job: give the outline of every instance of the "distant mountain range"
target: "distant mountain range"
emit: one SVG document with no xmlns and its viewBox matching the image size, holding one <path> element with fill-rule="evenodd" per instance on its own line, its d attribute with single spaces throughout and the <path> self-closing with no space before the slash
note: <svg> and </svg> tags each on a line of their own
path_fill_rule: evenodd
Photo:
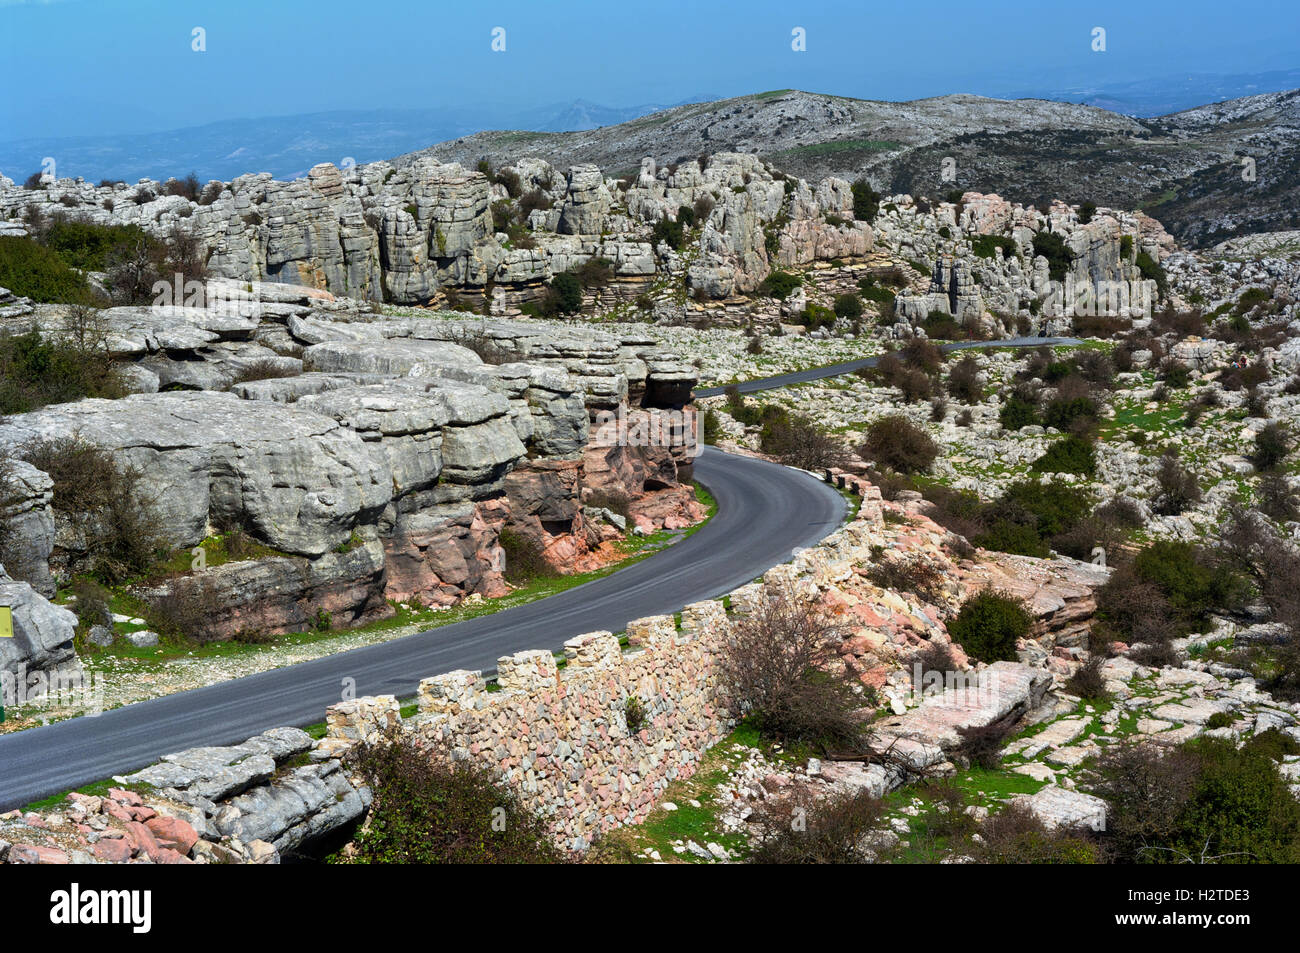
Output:
<svg viewBox="0 0 1300 953">
<path fill-rule="evenodd" d="M 1077 86 L 1048 90 L 1026 88 L 1010 93 L 1007 98 L 1042 98 L 1093 106 L 1136 117 L 1150 118 L 1186 110 L 1205 104 L 1287 90 L 1300 87 L 1300 68 L 1249 74 L 1217 74 L 1191 73 L 1097 86 Z"/>
<path fill-rule="evenodd" d="M 280 179 L 299 177 L 317 162 L 353 159 L 359 164 L 388 158 L 487 130 L 514 130 L 541 133 L 587 131 L 616 125 L 678 106 L 706 103 L 717 96 L 701 95 L 674 102 L 611 107 L 584 99 L 527 108 L 507 103 L 452 104 L 435 108 L 352 110 L 213 122 L 164 132 L 0 140 L 0 172 L 19 181 L 41 168 L 44 157 L 54 157 L 58 175 L 81 176 L 88 180 L 183 177 L 192 171 L 202 179 L 231 179 L 247 172 L 268 172 Z M 1140 117 L 1153 117 L 1227 99 L 1300 87 L 1300 68 L 1250 74 L 1223 75 L 1199 73 L 1093 86 L 1033 87 L 1002 94 L 1006 99 L 1031 98 L 1095 106 L 1117 113 Z"/>
<path fill-rule="evenodd" d="M 1037 204 L 1055 198 L 1150 212 L 1185 244 L 1206 245 L 1248 233 L 1300 228 L 1300 88 L 1217 101 L 1216 95 L 1290 82 L 1300 87 L 1300 70 L 1251 75 L 1174 77 L 1150 82 L 1058 91 L 1055 98 L 994 99 L 962 94 L 903 102 L 885 102 L 784 89 L 714 101 L 610 107 L 583 100 L 536 110 L 483 106 L 412 110 L 347 111 L 221 122 L 165 133 L 0 144 L 0 171 L 20 182 L 52 155 L 60 176 L 81 176 L 89 180 L 181 177 L 193 170 L 203 180 L 266 171 L 283 180 L 301 175 L 319 161 L 407 164 L 422 155 L 472 166 L 483 158 L 498 166 L 530 155 L 563 169 L 580 162 L 596 163 L 611 177 L 634 173 L 645 155 L 667 164 L 721 151 L 754 153 L 784 172 L 815 181 L 825 176 L 866 177 L 880 192 L 938 196 L 957 189 L 996 192 L 1011 200 Z M 1197 91 L 1209 91 L 1208 105 L 1152 116 L 1140 114 L 1185 102 Z"/>
<path fill-rule="evenodd" d="M 351 157 L 358 165 L 384 159 L 488 128 L 526 128 L 539 131 L 585 130 L 619 123 L 683 103 L 610 107 L 583 100 L 525 110 L 512 107 L 453 106 L 416 110 L 392 109 L 335 111 L 300 115 L 222 121 L 169 131 L 123 135 L 28 139 L 0 142 L 0 173 L 20 182 L 41 168 L 45 157 L 54 157 L 58 176 L 80 176 L 88 180 L 119 179 L 130 182 L 143 178 L 183 177 L 192 171 L 202 180 L 229 180 L 248 172 L 270 172 L 277 180 L 299 177 L 319 161 L 339 164 Z"/>
<path fill-rule="evenodd" d="M 831 175 L 851 180 L 863 176 L 884 194 L 908 193 L 936 198 L 955 190 L 994 192 L 1014 201 L 1036 204 L 1058 199 L 1150 212 L 1184 243 L 1199 247 L 1248 233 L 1300 228 L 1300 90 L 1261 94 L 1152 118 L 1139 118 L 1092 106 L 1037 99 L 1002 100 L 968 95 L 952 95 L 901 103 L 873 101 L 792 90 L 775 91 L 677 107 L 611 126 L 579 132 L 484 132 L 457 138 L 391 161 L 400 166 L 421 156 L 472 164 L 485 157 L 496 166 L 530 155 L 564 169 L 575 163 L 594 163 L 613 176 L 630 175 L 647 155 L 662 163 L 686 161 L 705 153 L 726 151 L 756 154 L 782 171 L 812 181 Z"/>
</svg>

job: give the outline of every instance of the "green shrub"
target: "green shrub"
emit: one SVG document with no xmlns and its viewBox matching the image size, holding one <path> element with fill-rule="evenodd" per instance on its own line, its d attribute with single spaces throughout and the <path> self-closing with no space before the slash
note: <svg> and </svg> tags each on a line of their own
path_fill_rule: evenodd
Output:
<svg viewBox="0 0 1300 953">
<path fill-rule="evenodd" d="M 1014 257 L 1017 252 L 1017 245 L 1014 239 L 1008 236 L 1000 235 L 979 235 L 971 239 L 972 249 L 977 257 L 988 259 L 994 258 L 998 249 L 1002 249 L 1006 257 Z"/>
<path fill-rule="evenodd" d="M 21 335 L 0 334 L 0 414 L 24 413 L 52 404 L 69 402 L 88 397 L 116 398 L 125 392 L 112 356 L 97 333 L 81 335 L 70 333 L 57 338 L 36 329 Z"/>
<path fill-rule="evenodd" d="M 850 320 L 860 318 L 864 312 L 863 300 L 855 293 L 845 293 L 837 296 L 834 301 L 833 310 L 838 317 Z"/>
<path fill-rule="evenodd" d="M 54 251 L 27 237 L 6 236 L 0 238 L 0 286 L 7 288 L 16 295 L 29 298 L 38 303 L 88 302 L 94 297 L 84 278 L 74 270 Z"/>
<path fill-rule="evenodd" d="M 1093 442 L 1077 436 L 1071 435 L 1050 445 L 1046 452 L 1032 463 L 1031 469 L 1036 472 L 1081 474 L 1090 477 L 1095 475 L 1097 467 L 1096 454 Z"/>
<path fill-rule="evenodd" d="M 1073 253 L 1060 235 L 1050 232 L 1040 232 L 1033 238 L 1033 248 L 1035 256 L 1041 256 L 1047 259 L 1049 268 L 1049 275 L 1052 281 L 1063 281 L 1073 259 Z"/>
<path fill-rule="evenodd" d="M 559 314 L 569 314 L 576 313 L 582 306 L 582 285 L 579 277 L 571 272 L 563 272 L 554 276 L 550 284 L 550 290 L 555 294 L 555 308 Z"/>
<path fill-rule="evenodd" d="M 656 222 L 652 229 L 651 240 L 653 244 L 665 243 L 674 250 L 680 250 L 685 243 L 686 235 L 682 221 L 663 218 Z"/>
<path fill-rule="evenodd" d="M 645 726 L 648 716 L 644 705 L 636 695 L 629 695 L 625 702 L 624 711 L 628 732 L 635 733 L 639 731 Z"/>
<path fill-rule="evenodd" d="M 1237 573 L 1225 565 L 1216 562 L 1206 553 L 1189 543 L 1180 541 L 1158 540 L 1138 552 L 1133 561 L 1133 571 L 1138 579 L 1155 585 L 1162 591 L 1187 630 L 1202 631 L 1208 623 L 1211 612 L 1236 609 L 1245 597 L 1244 581 Z"/>
<path fill-rule="evenodd" d="M 865 179 L 860 178 L 853 183 L 851 188 L 853 197 L 853 213 L 855 220 L 871 223 L 878 213 L 880 196 Z"/>
<path fill-rule="evenodd" d="M 421 864 L 556 863 L 564 859 L 559 849 L 553 844 L 543 821 L 524 807 L 517 794 L 501 785 L 492 773 L 471 760 L 456 761 L 444 752 L 428 750 L 406 734 L 391 733 L 374 744 L 363 743 L 348 754 L 350 766 L 364 778 L 374 796 L 367 821 L 347 851 L 333 858 L 341 862 Z"/>
<path fill-rule="evenodd" d="M 925 330 L 927 338 L 939 340 L 956 340 L 964 335 L 961 327 L 952 316 L 940 311 L 931 311 L 923 321 L 922 325 Z"/>
<path fill-rule="evenodd" d="M 1059 430 L 1068 430 L 1078 421 L 1085 421 L 1097 418 L 1099 411 L 1096 401 L 1089 397 L 1081 397 L 1063 398 L 1059 397 L 1050 401 L 1044 409 L 1044 424 Z"/>
<path fill-rule="evenodd" d="M 1141 251 L 1136 256 L 1135 263 L 1144 279 L 1153 280 L 1157 283 L 1158 295 L 1163 298 L 1167 291 L 1167 277 L 1164 269 L 1145 251 Z"/>
<path fill-rule="evenodd" d="M 1166 754 L 1154 746 L 1126 747 L 1111 752 L 1100 762 L 1098 794 L 1111 804 L 1106 843 L 1118 863 L 1295 863 L 1300 860 L 1300 806 L 1266 747 L 1247 744 L 1239 748 L 1229 741 L 1202 737 Z"/>
<path fill-rule="evenodd" d="M 112 454 L 74 436 L 29 443 L 19 448 L 17 455 L 49 475 L 53 482 L 52 506 L 57 516 L 71 525 L 76 535 L 85 540 L 89 568 L 106 583 L 117 584 L 150 569 L 162 548 L 163 538 L 153 499 L 145 495 L 144 473 L 117 461 Z"/>
<path fill-rule="evenodd" d="M 797 287 L 802 283 L 802 277 L 783 271 L 772 271 L 764 280 L 758 288 L 759 293 L 783 301 Z"/>
<path fill-rule="evenodd" d="M 105 270 L 122 250 L 137 242 L 150 242 L 155 241 L 136 225 L 103 225 L 81 220 L 59 219 L 51 223 L 43 236 L 43 243 L 68 264 L 77 269 L 99 271 Z"/>
<path fill-rule="evenodd" d="M 1018 430 L 1038 423 L 1038 414 L 1037 407 L 1029 401 L 1017 396 L 1011 396 L 1005 400 L 999 412 L 999 422 L 1006 430 Z"/>
<path fill-rule="evenodd" d="M 1084 202 L 1079 206 L 1078 215 L 1078 220 L 1080 224 L 1089 224 L 1092 220 L 1097 210 L 1097 204 L 1089 200 Z"/>
<path fill-rule="evenodd" d="M 948 631 L 953 641 L 960 645 L 970 658 L 989 663 L 1016 660 L 1016 640 L 1028 636 L 1033 621 L 1023 602 L 1007 593 L 986 589 L 968 598 L 957 613 L 948 623 Z"/>
<path fill-rule="evenodd" d="M 1008 486 L 999 503 L 1018 506 L 1033 515 L 1039 533 L 1044 539 L 1067 531 L 1090 513 L 1093 499 L 1086 490 L 1063 483 L 1022 480 Z"/>
<path fill-rule="evenodd" d="M 800 323 L 812 330 L 817 330 L 824 327 L 829 328 L 834 326 L 836 319 L 835 313 L 830 309 L 824 306 L 809 302 L 799 317 Z"/>
</svg>

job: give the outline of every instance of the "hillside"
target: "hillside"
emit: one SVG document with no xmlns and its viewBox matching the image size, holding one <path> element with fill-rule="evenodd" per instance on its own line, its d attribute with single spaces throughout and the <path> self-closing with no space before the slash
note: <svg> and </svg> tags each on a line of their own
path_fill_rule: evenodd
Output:
<svg viewBox="0 0 1300 953">
<path fill-rule="evenodd" d="M 668 163 L 722 150 L 756 154 L 790 174 L 814 181 L 829 174 L 850 179 L 863 175 L 882 191 L 937 195 L 956 188 L 997 193 L 1016 202 L 1038 203 L 1061 197 L 1115 207 L 1142 208 L 1160 220 L 1181 242 L 1201 247 L 1247 233 L 1300 226 L 1297 204 L 1297 91 L 1264 94 L 1151 119 L 1137 119 L 1094 107 L 1038 100 L 999 100 L 961 94 L 895 104 L 790 90 L 777 91 L 673 108 L 617 125 L 569 133 L 490 131 L 450 140 L 394 160 L 399 167 L 425 156 L 472 165 L 485 157 L 495 165 L 531 154 L 560 167 L 591 162 L 614 174 L 633 174 L 645 155 Z M 1242 182 L 1240 159 L 1247 154 L 1256 159 L 1256 182 Z M 955 179 L 941 178 L 944 158 L 955 159 Z"/>
</svg>

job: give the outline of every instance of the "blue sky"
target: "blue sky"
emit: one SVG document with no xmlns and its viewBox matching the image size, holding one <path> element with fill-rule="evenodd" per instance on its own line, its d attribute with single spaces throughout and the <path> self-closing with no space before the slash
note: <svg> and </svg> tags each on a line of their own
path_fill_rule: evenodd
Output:
<svg viewBox="0 0 1300 953">
<path fill-rule="evenodd" d="M 853 2 L 615 2 L 387 0 L 0 0 L 0 89 L 0 139 L 169 130 L 215 120 L 373 107 L 428 108 L 449 104 L 492 110 L 584 100 L 625 107 L 793 87 L 873 99 L 906 99 L 958 91 L 996 95 L 1138 80 L 1194 70 L 1213 74 L 1300 67 L 1300 1 L 1259 0 L 1246 4 L 1215 0 L 1009 3 L 996 0 L 857 0 Z M 798 25 L 807 31 L 807 52 L 791 51 L 791 30 Z M 491 52 L 491 29 L 506 28 L 506 52 Z M 1107 52 L 1093 53 L 1091 31 L 1106 28 Z M 207 52 L 191 51 L 192 28 L 205 29 Z"/>
</svg>

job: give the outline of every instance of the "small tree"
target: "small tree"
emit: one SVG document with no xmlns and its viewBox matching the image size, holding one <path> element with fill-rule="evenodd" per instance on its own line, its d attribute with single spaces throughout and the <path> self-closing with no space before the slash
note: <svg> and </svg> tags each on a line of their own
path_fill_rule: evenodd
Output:
<svg viewBox="0 0 1300 953">
<path fill-rule="evenodd" d="M 774 420 L 763 436 L 763 450 L 773 455 L 783 464 L 806 470 L 816 471 L 841 465 L 847 455 L 839 442 L 806 417 L 795 415 Z"/>
<path fill-rule="evenodd" d="M 1196 476 L 1182 465 L 1176 456 L 1165 454 L 1161 459 L 1156 476 L 1158 491 L 1153 500 L 1155 511 L 1161 515 L 1178 515 L 1202 499 L 1202 492 Z"/>
<path fill-rule="evenodd" d="M 1265 471 L 1278 467 L 1290 452 L 1290 439 L 1285 428 L 1279 422 L 1271 422 L 1255 434 L 1255 449 L 1253 461 L 1258 470 Z"/>
<path fill-rule="evenodd" d="M 721 665 L 721 680 L 734 706 L 747 706 L 749 716 L 765 735 L 782 741 L 809 744 L 824 748 L 858 748 L 863 728 L 856 711 L 864 704 L 845 677 L 829 673 L 824 667 L 832 658 L 842 635 L 840 628 L 791 589 L 769 589 L 753 611 L 736 622 Z"/>
<path fill-rule="evenodd" d="M 865 179 L 860 178 L 853 183 L 851 187 L 853 198 L 853 214 L 856 221 L 873 222 L 878 212 L 880 196 Z"/>
<path fill-rule="evenodd" d="M 803 790 L 793 797 L 764 803 L 750 820 L 756 830 L 758 845 L 749 858 L 752 864 L 858 864 L 871 862 L 876 859 L 871 846 L 871 836 L 878 828 L 884 813 L 883 803 L 868 792 L 842 793 L 819 799 Z"/>
</svg>

